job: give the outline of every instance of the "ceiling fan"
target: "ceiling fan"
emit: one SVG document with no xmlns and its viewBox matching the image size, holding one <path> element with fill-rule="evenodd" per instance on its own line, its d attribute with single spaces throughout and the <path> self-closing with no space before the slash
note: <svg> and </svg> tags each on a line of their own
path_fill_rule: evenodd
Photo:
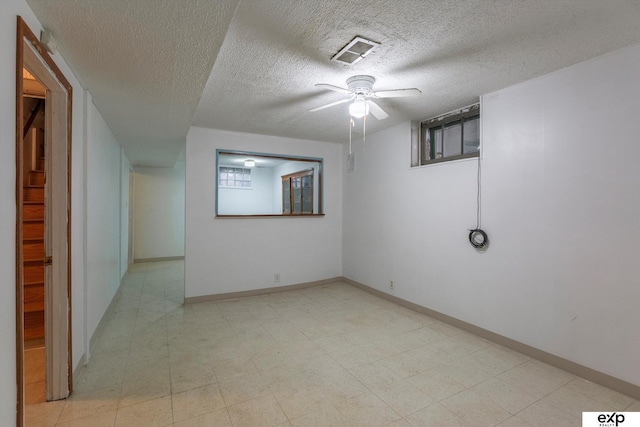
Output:
<svg viewBox="0 0 640 427">
<path fill-rule="evenodd" d="M 358 118 L 365 117 L 370 111 L 376 119 L 381 120 L 386 119 L 389 115 L 377 104 L 370 98 L 383 98 L 418 96 L 423 92 L 416 88 L 412 88 L 378 91 L 374 92 L 373 87 L 375 80 L 374 76 L 364 75 L 355 75 L 346 80 L 347 88 L 340 87 L 328 84 L 316 84 L 315 86 L 341 93 L 350 97 L 309 110 L 313 112 L 345 103 L 353 101 L 349 106 L 349 111 L 351 116 Z"/>
</svg>

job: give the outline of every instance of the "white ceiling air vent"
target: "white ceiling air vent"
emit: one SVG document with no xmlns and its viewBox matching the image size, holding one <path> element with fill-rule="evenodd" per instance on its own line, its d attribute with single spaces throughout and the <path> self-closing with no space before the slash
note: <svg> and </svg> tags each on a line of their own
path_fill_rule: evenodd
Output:
<svg viewBox="0 0 640 427">
<path fill-rule="evenodd" d="M 364 58 L 381 44 L 361 37 L 356 37 L 350 42 L 335 55 L 330 60 L 345 64 L 352 65 Z"/>
</svg>

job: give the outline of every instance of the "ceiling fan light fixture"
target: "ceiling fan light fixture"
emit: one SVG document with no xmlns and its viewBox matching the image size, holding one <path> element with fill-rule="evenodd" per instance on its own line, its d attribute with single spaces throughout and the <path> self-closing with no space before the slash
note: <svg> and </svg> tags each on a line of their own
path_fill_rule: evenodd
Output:
<svg viewBox="0 0 640 427">
<path fill-rule="evenodd" d="M 250 167 L 254 167 L 256 163 L 255 161 L 256 160 L 248 159 L 244 161 L 244 166 L 250 168 Z"/>
<path fill-rule="evenodd" d="M 361 118 L 369 114 L 369 105 L 365 99 L 355 99 L 349 106 L 349 112 L 351 116 L 357 118 Z"/>
</svg>

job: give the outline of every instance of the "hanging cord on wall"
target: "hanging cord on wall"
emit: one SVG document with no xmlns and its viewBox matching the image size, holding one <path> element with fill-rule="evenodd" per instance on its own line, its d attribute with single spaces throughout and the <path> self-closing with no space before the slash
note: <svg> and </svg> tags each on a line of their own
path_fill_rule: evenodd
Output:
<svg viewBox="0 0 640 427">
<path fill-rule="evenodd" d="M 352 128 L 355 124 L 352 117 L 350 115 L 349 122 L 349 153 L 351 156 L 352 152 Z"/>
<path fill-rule="evenodd" d="M 481 157 L 479 152 L 477 166 L 477 218 L 476 229 L 470 230 L 469 237 L 470 244 L 475 248 L 479 250 L 484 250 L 488 247 L 489 241 L 488 237 L 485 231 L 481 230 Z"/>
</svg>

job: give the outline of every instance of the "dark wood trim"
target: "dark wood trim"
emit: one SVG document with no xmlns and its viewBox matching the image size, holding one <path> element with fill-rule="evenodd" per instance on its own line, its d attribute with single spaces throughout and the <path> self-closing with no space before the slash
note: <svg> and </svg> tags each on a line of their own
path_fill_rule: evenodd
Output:
<svg viewBox="0 0 640 427">
<path fill-rule="evenodd" d="M 23 116 L 23 64 L 24 60 L 23 41 L 25 32 L 28 28 L 19 15 L 17 19 L 16 44 L 16 186 L 15 190 L 16 198 L 16 304 L 16 379 L 17 383 L 16 424 L 19 427 L 23 426 L 24 410 L 24 294 L 23 279 L 24 275 L 22 245 L 23 215 Z"/>
<path fill-rule="evenodd" d="M 67 92 L 67 241 L 67 260 L 68 336 L 68 381 L 69 393 L 73 392 L 72 339 L 72 313 L 71 278 L 72 274 L 71 263 L 71 181 L 72 103 L 73 91 L 71 85 L 57 65 L 42 46 L 39 40 L 20 16 L 17 16 L 16 61 L 16 226 L 16 353 L 17 387 L 17 423 L 18 427 L 22 426 L 24 415 L 24 381 L 23 377 L 24 365 L 24 333 L 23 318 L 24 314 L 23 269 L 22 237 L 23 207 L 23 128 L 23 79 L 24 57 L 23 44 L 25 40 L 33 47 Z"/>
</svg>

